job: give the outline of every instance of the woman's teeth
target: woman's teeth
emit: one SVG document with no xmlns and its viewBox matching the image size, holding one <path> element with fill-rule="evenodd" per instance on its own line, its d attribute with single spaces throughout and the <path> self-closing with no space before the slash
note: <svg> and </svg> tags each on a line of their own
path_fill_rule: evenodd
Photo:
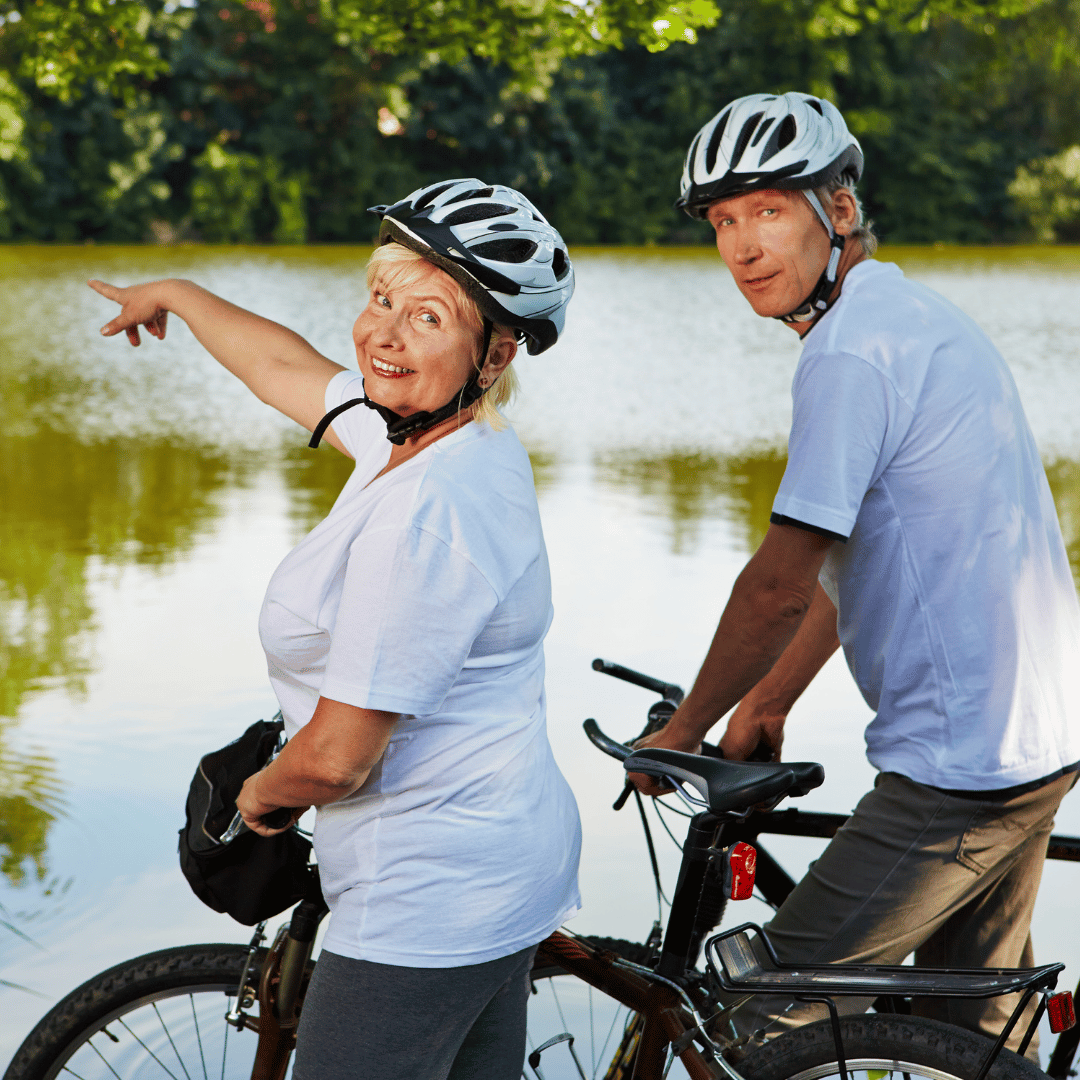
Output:
<svg viewBox="0 0 1080 1080">
<path fill-rule="evenodd" d="M 372 364 L 377 370 L 388 373 L 401 374 L 416 373 L 411 369 L 395 366 L 373 357 Z"/>
</svg>

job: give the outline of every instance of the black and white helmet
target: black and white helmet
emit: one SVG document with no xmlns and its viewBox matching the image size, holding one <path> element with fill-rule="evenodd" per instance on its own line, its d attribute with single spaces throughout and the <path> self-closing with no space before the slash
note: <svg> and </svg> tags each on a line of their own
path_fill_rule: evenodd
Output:
<svg viewBox="0 0 1080 1080">
<path fill-rule="evenodd" d="M 781 95 L 753 94 L 736 99 L 714 116 L 698 133 L 687 154 L 681 184 L 681 194 L 676 204 L 694 218 L 704 218 L 710 203 L 756 190 L 769 189 L 806 190 L 821 186 L 843 174 L 854 184 L 862 174 L 863 156 L 859 143 L 849 131 L 839 110 L 829 102 L 806 94 L 791 92 Z"/>
<path fill-rule="evenodd" d="M 518 329 L 527 341 L 529 354 L 537 354 L 553 346 L 563 329 L 566 309 L 574 290 L 574 273 L 563 238 L 524 195 L 508 186 L 487 184 L 472 177 L 441 182 L 418 189 L 395 204 L 370 208 L 382 217 L 380 243 L 397 242 L 424 256 L 450 274 L 465 288 L 489 321 Z"/>
</svg>

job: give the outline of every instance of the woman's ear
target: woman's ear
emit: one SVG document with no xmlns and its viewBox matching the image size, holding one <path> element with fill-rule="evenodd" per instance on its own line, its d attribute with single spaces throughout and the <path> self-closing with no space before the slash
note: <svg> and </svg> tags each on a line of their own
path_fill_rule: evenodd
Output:
<svg viewBox="0 0 1080 1080">
<path fill-rule="evenodd" d="M 502 335 L 489 348 L 487 359 L 481 370 L 480 380 L 481 385 L 490 386 L 510 364 L 516 355 L 517 349 L 517 342 L 510 335 Z"/>
</svg>

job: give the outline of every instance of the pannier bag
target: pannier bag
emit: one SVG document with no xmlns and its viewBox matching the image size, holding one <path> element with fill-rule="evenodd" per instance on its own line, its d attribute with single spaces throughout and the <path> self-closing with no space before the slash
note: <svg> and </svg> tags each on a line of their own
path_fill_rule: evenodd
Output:
<svg viewBox="0 0 1080 1080">
<path fill-rule="evenodd" d="M 268 838 L 246 829 L 225 844 L 221 840 L 237 812 L 236 801 L 245 780 L 266 765 L 280 745 L 284 726 L 279 713 L 273 721 L 257 721 L 232 743 L 202 758 L 189 788 L 186 806 L 186 823 L 179 835 L 180 868 L 197 897 L 213 910 L 226 913 L 242 924 L 253 925 L 280 913 L 304 898 L 317 899 L 319 892 L 317 868 L 308 865 L 312 843 L 294 827 Z"/>
</svg>

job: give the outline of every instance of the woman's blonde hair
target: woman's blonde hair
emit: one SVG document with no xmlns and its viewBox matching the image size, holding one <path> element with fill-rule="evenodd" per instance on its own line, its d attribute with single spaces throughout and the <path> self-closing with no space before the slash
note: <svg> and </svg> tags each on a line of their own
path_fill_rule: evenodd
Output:
<svg viewBox="0 0 1080 1080">
<path fill-rule="evenodd" d="M 411 286 L 426 272 L 426 268 L 435 265 L 416 252 L 397 243 L 389 243 L 376 248 L 367 263 L 367 286 L 370 291 L 378 281 L 389 288 Z M 474 421 L 488 423 L 494 430 L 502 430 L 508 423 L 498 410 L 511 402 L 518 392 L 519 385 L 512 364 L 506 367 L 479 401 L 471 407 Z M 478 306 L 456 279 L 447 274 L 456 292 L 456 302 L 467 324 L 476 332 L 477 355 L 483 340 L 483 316 Z M 516 341 L 517 336 L 512 327 L 496 324 L 492 330 L 491 346 L 507 336 Z M 485 359 L 478 356 L 473 365 L 480 369 Z"/>
</svg>

